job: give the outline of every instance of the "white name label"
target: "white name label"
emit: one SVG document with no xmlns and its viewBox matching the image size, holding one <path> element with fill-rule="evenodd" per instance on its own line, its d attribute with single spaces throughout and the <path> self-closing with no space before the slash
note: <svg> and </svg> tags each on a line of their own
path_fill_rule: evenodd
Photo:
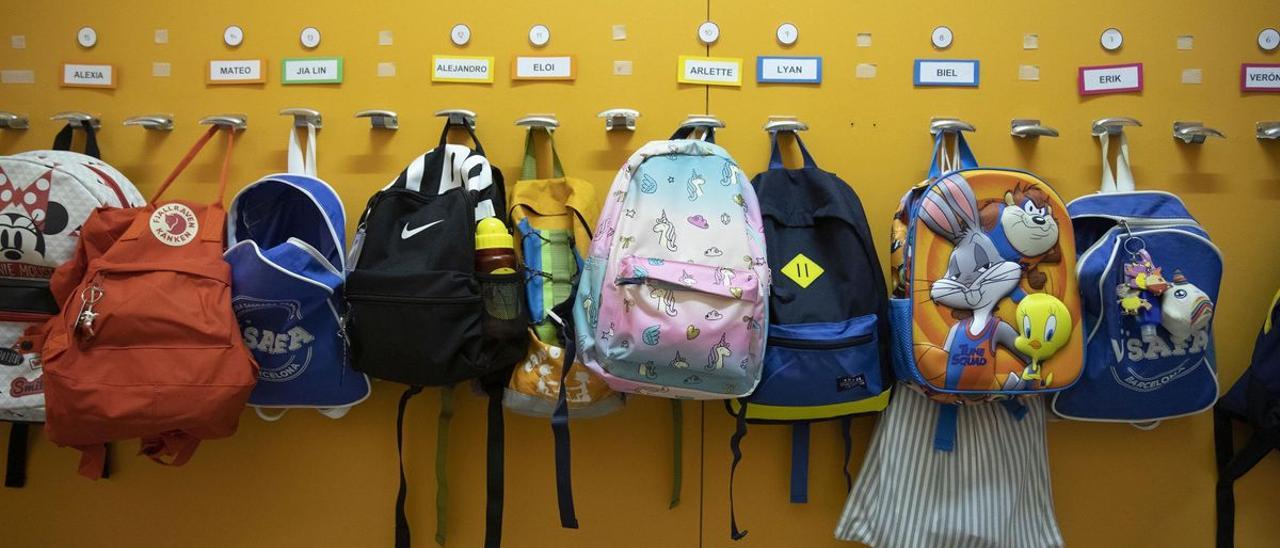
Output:
<svg viewBox="0 0 1280 548">
<path fill-rule="evenodd" d="M 678 83 L 729 86 L 741 86 L 741 74 L 742 60 L 738 58 L 724 58 L 680 56 L 678 60 L 679 66 Z"/>
<path fill-rule="evenodd" d="M 208 81 L 212 83 L 256 83 L 264 81 L 263 68 L 264 64 L 262 59 L 251 59 L 247 60 L 211 60 L 209 66 Z"/>
<path fill-rule="evenodd" d="M 1143 90 L 1143 68 L 1141 63 L 1134 64 L 1086 67 L 1080 67 L 1078 75 L 1079 94 L 1086 95 L 1139 91 Z"/>
<path fill-rule="evenodd" d="M 915 63 L 914 78 L 914 86 L 946 86 L 975 87 L 979 85 L 979 62 L 975 60 L 931 60 L 917 59 Z"/>
<path fill-rule="evenodd" d="M 114 70 L 113 65 L 64 64 L 62 85 L 69 87 L 115 87 Z"/>
<path fill-rule="evenodd" d="M 439 82 L 490 83 L 494 80 L 492 68 L 494 63 L 494 57 L 467 57 L 436 55 L 432 57 L 432 80 Z"/>
<path fill-rule="evenodd" d="M 1241 91 L 1255 91 L 1280 92 L 1280 64 L 1243 64 L 1241 72 Z"/>
<path fill-rule="evenodd" d="M 757 83 L 820 83 L 822 79 L 822 57 L 768 57 L 762 56 L 757 58 Z"/>
<path fill-rule="evenodd" d="M 306 59 L 284 59 L 282 70 L 282 84 L 315 84 L 342 83 L 342 58 L 308 58 Z"/>
<path fill-rule="evenodd" d="M 570 80 L 574 78 L 573 61 L 572 56 L 534 57 L 518 56 L 515 61 L 513 78 L 518 80 L 531 79 Z"/>
</svg>

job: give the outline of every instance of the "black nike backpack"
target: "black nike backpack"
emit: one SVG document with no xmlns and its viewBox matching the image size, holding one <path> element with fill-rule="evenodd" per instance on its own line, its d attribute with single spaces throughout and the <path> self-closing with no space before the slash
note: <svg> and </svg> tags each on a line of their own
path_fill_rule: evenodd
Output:
<svg viewBox="0 0 1280 548">
<path fill-rule="evenodd" d="M 527 347 L 528 312 L 524 295 L 524 273 L 481 274 L 474 271 L 476 222 L 506 211 L 502 173 L 488 162 L 471 126 L 447 121 L 437 147 L 414 160 L 396 179 L 370 199 L 360 221 L 347 265 L 355 265 L 347 277 L 344 330 L 349 340 L 353 367 L 373 377 L 410 385 L 401 398 L 397 423 L 398 453 L 401 445 L 403 419 L 407 401 L 426 386 L 444 386 L 437 444 L 437 470 L 443 470 L 449 418 L 452 414 L 453 384 L 476 379 L 489 397 L 487 547 L 500 544 L 502 511 L 503 391 L 514 365 L 523 358 Z M 410 546 L 409 524 L 404 512 L 406 486 L 402 468 L 396 507 L 396 546 Z M 445 527 L 442 495 L 448 491 L 442 478 L 438 485 L 437 540 L 443 544 Z M 476 148 L 446 143 L 450 128 L 465 128 Z"/>
</svg>

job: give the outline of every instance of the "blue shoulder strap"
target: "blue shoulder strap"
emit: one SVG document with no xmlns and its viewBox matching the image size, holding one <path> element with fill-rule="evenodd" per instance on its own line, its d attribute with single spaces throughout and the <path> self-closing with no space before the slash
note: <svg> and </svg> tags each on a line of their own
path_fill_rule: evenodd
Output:
<svg viewBox="0 0 1280 548">
<path fill-rule="evenodd" d="M 940 178 L 945 171 L 955 171 L 961 169 L 970 169 L 978 167 L 977 161 L 962 132 L 955 132 L 955 139 L 954 146 L 956 151 L 946 151 L 946 136 L 948 132 L 938 132 L 936 136 L 928 176 L 930 180 Z M 950 167 L 944 170 L 941 164 L 942 161 L 946 161 Z M 958 168 L 955 163 L 958 159 Z"/>
</svg>

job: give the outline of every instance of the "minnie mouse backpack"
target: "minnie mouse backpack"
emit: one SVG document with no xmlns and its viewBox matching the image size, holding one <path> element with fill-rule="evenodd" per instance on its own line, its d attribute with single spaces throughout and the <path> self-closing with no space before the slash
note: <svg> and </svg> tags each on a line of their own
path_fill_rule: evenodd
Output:
<svg viewBox="0 0 1280 548">
<path fill-rule="evenodd" d="M 1082 366 L 1080 298 L 1075 275 L 1075 241 L 1064 203 L 1050 185 L 1027 171 L 979 167 L 962 134 L 956 133 L 953 152 L 947 153 L 946 132 L 938 132 L 929 178 L 906 193 L 894 220 L 891 252 L 893 287 L 890 305 L 894 336 L 894 358 L 897 375 L 942 404 L 958 404 L 999 399 L 1018 417 L 1026 410 L 1010 397 L 1058 392 L 1075 384 Z M 935 449 L 950 451 L 954 446 L 956 405 L 944 405 L 935 432 Z"/>
<path fill-rule="evenodd" d="M 80 228 L 92 211 L 100 207 L 133 207 L 146 202 L 128 178 L 101 160 L 95 130 L 88 121 L 78 125 L 68 124 L 56 135 L 53 150 L 28 152 L 10 156 L 0 156 L 0 420 L 13 422 L 10 432 L 5 486 L 20 487 L 24 484 L 29 423 L 43 422 L 45 415 L 42 369 L 39 350 L 44 341 L 37 328 L 58 311 L 58 305 L 49 290 L 49 279 L 55 268 L 70 259 L 80 238 Z M 86 154 L 70 152 L 74 130 L 83 129 L 86 136 Z"/>
</svg>

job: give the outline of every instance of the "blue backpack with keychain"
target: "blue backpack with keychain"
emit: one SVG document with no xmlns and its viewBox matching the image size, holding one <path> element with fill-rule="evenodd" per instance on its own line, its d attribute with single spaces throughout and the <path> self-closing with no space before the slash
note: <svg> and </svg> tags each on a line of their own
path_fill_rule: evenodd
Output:
<svg viewBox="0 0 1280 548">
<path fill-rule="evenodd" d="M 314 408 L 330 418 L 339 418 L 371 393 L 368 377 L 351 369 L 339 319 L 344 308 L 342 293 L 345 277 L 344 243 L 345 219 L 343 205 L 333 188 L 315 176 L 315 125 L 307 125 L 308 141 L 305 159 L 293 127 L 289 143 L 289 173 L 267 176 L 239 191 L 228 210 L 226 261 L 232 265 L 232 304 L 245 342 L 260 367 L 258 381 L 248 402 L 264 420 L 278 420 L 288 408 Z M 266 409 L 280 409 L 274 414 Z"/>
<path fill-rule="evenodd" d="M 1135 191 L 1126 136 L 1118 135 L 1120 149 L 1114 175 L 1108 161 L 1110 134 L 1100 134 L 1103 170 L 1101 192 L 1074 200 L 1067 206 L 1076 235 L 1085 338 L 1085 370 L 1077 385 L 1055 396 L 1052 410 L 1062 417 L 1080 420 L 1147 423 L 1199 413 L 1212 407 L 1218 397 L 1218 385 L 1211 323 L 1223 270 L 1222 255 L 1179 198 L 1165 191 Z"/>
</svg>

